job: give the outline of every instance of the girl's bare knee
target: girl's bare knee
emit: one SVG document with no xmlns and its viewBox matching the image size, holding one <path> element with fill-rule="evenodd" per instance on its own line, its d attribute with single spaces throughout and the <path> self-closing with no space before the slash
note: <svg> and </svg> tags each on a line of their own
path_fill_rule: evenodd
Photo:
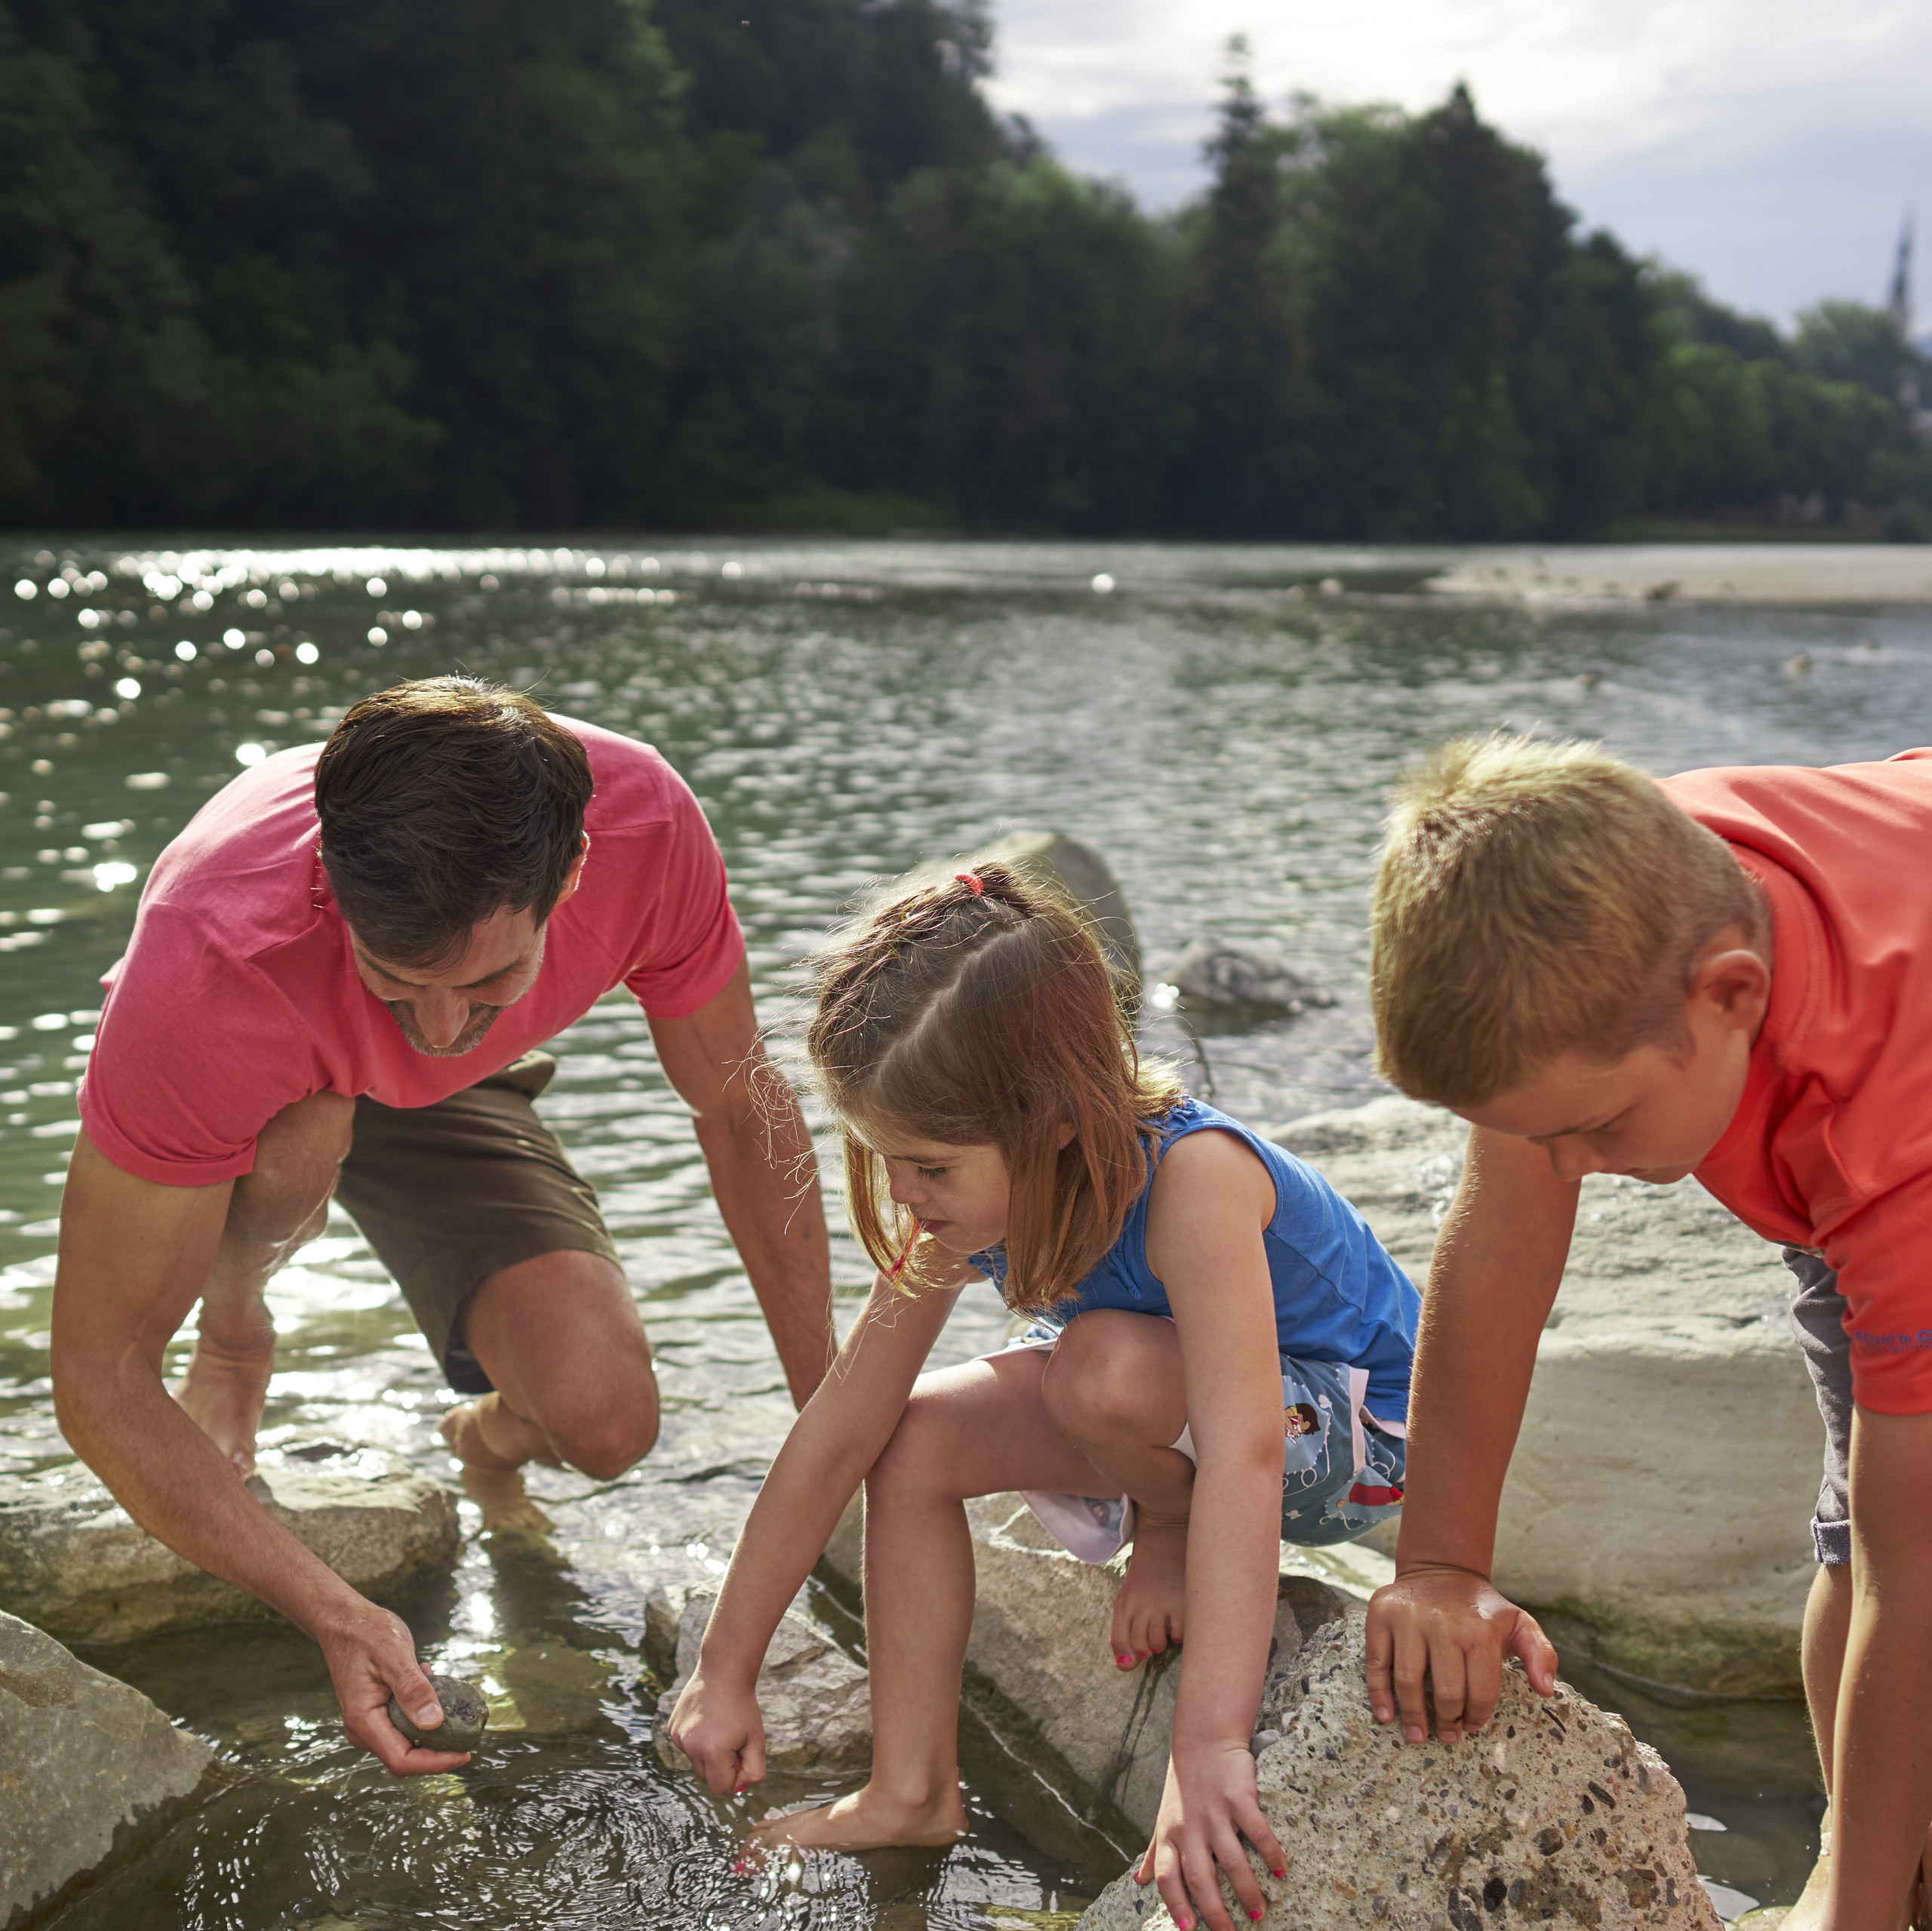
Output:
<svg viewBox="0 0 1932 1931">
<path fill-rule="evenodd" d="M 915 1391 L 907 1403 L 896 1429 L 865 1479 L 868 1499 L 885 1502 L 899 1496 L 957 1492 L 961 1469 L 960 1444 L 944 1426 L 937 1402 Z"/>
<path fill-rule="evenodd" d="M 1062 1333 L 1041 1379 L 1042 1398 L 1053 1420 L 1077 1441 L 1099 1444 L 1146 1432 L 1149 1377 L 1158 1371 L 1158 1363 L 1150 1358 L 1149 1342 L 1161 1339 L 1141 1333 L 1139 1326 L 1155 1318 L 1102 1309 L 1078 1317 Z"/>
</svg>

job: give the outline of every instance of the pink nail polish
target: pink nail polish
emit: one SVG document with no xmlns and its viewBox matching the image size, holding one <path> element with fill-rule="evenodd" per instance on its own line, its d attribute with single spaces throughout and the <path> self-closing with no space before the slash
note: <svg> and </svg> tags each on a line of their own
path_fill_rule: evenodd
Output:
<svg viewBox="0 0 1932 1931">
<path fill-rule="evenodd" d="M 1276 1879 L 1284 1879 L 1287 1874 L 1284 1868 L 1273 1870 L 1272 1874 Z"/>
<path fill-rule="evenodd" d="M 1125 1655 L 1117 1655 L 1115 1658 L 1117 1666 L 1123 1669 L 1131 1667 L 1133 1659 L 1131 1656 Z"/>
<path fill-rule="evenodd" d="M 1251 1911 L 1248 1914 L 1251 1920 L 1257 1922 L 1261 1920 L 1264 1914 L 1260 1911 Z"/>
</svg>

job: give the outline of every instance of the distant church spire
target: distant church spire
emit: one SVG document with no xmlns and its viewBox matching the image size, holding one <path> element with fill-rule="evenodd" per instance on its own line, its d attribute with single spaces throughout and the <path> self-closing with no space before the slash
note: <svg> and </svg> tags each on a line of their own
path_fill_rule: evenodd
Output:
<svg viewBox="0 0 1932 1931">
<path fill-rule="evenodd" d="M 1913 213 L 1908 210 L 1903 223 L 1897 246 L 1894 268 L 1887 307 L 1903 339 L 1910 340 L 1913 316 L 1911 287 L 1911 273 L 1915 226 Z"/>
</svg>

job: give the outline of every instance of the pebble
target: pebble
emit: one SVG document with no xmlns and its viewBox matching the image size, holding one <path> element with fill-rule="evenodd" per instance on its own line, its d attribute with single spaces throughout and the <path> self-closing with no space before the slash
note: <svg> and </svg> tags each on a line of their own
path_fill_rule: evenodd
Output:
<svg viewBox="0 0 1932 1931">
<path fill-rule="evenodd" d="M 459 1678 L 432 1673 L 428 1678 L 445 1714 L 442 1723 L 432 1729 L 420 1728 L 406 1716 L 397 1701 L 392 1697 L 386 1711 L 390 1722 L 411 1743 L 432 1750 L 471 1752 L 481 1742 L 488 1719 L 488 1705 L 479 1687 Z"/>
</svg>

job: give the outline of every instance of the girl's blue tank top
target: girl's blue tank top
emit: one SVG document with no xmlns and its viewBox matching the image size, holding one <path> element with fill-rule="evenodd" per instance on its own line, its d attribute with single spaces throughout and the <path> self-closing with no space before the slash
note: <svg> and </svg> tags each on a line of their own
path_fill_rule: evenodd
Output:
<svg viewBox="0 0 1932 1931">
<path fill-rule="evenodd" d="M 1162 1316 L 1172 1312 L 1165 1289 L 1151 1269 L 1146 1253 L 1146 1219 L 1153 1171 L 1168 1149 L 1181 1138 L 1204 1130 L 1230 1133 L 1260 1158 L 1274 1182 L 1277 1207 L 1263 1235 L 1274 1298 L 1279 1349 L 1284 1354 L 1358 1367 L 1369 1374 L 1366 1408 L 1377 1417 L 1404 1422 L 1420 1301 L 1417 1290 L 1354 1208 L 1323 1176 L 1284 1149 L 1211 1106 L 1186 1096 L 1159 1121 L 1161 1144 L 1149 1164 L 1149 1182 L 1131 1207 L 1118 1240 L 1070 1296 L 1043 1318 L 1056 1327 L 1090 1310 L 1107 1308 Z M 1006 1269 L 1004 1250 L 996 1249 L 971 1256 L 972 1263 L 1003 1287 Z"/>
</svg>

